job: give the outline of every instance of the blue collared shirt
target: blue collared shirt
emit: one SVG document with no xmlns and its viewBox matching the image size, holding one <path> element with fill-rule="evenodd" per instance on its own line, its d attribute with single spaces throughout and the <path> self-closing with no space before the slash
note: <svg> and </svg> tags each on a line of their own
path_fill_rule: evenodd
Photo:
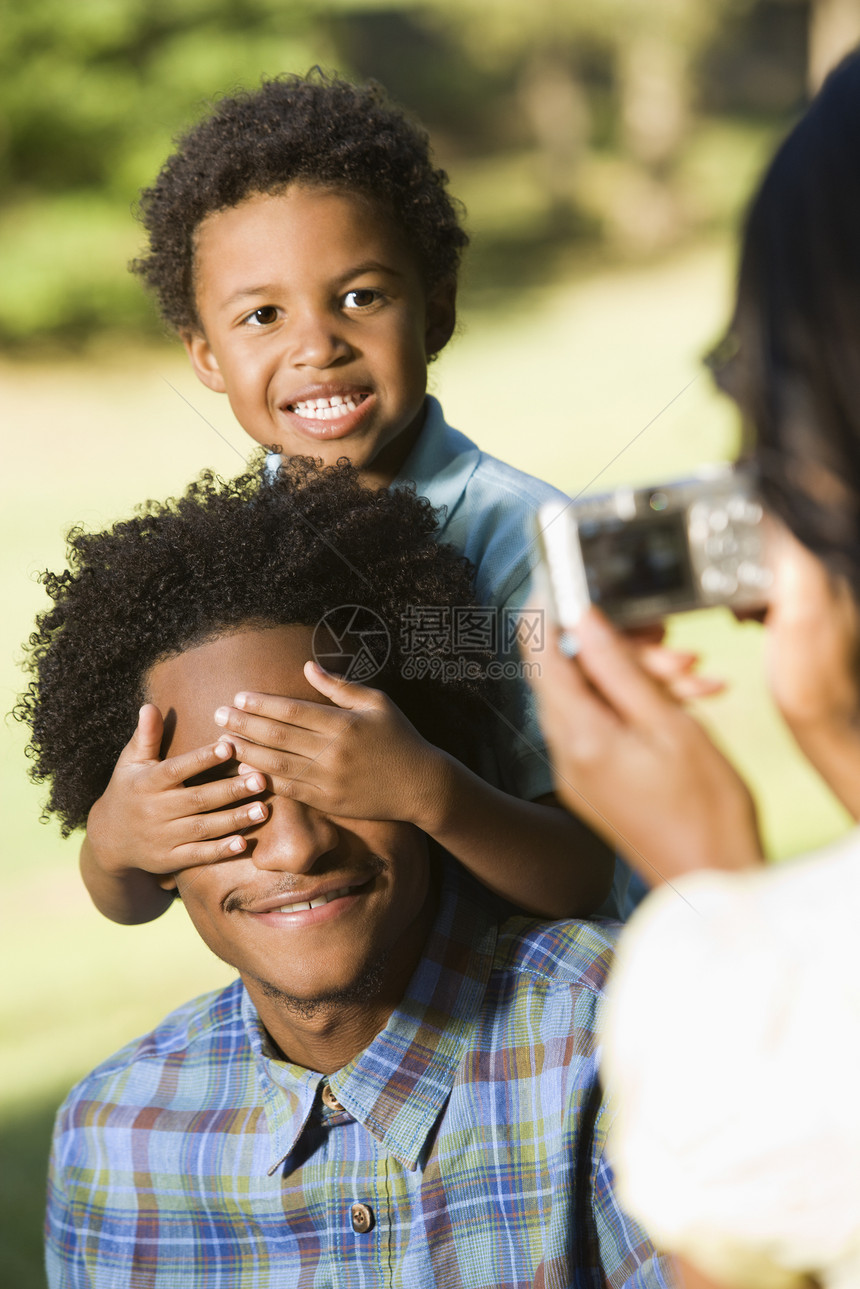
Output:
<svg viewBox="0 0 860 1289">
<path fill-rule="evenodd" d="M 440 540 L 451 543 L 469 559 L 476 571 L 476 596 L 479 604 L 492 607 L 496 618 L 499 661 L 506 673 L 501 676 L 497 735 L 481 772 L 491 783 L 524 800 L 534 800 L 554 790 L 551 766 L 538 721 L 533 693 L 520 671 L 516 641 L 505 637 L 528 598 L 532 574 L 538 559 L 536 519 L 538 508 L 547 501 L 570 500 L 550 484 L 523 473 L 486 453 L 464 435 L 446 423 L 439 401 L 428 395 L 425 426 L 394 483 L 410 483 L 441 512 Z M 600 911 L 608 915 L 626 917 L 639 902 L 647 888 L 621 857 L 616 856 L 613 889 Z M 523 630 L 540 625 L 526 620 Z"/>
<path fill-rule="evenodd" d="M 501 710 L 499 719 L 498 764 L 499 787 L 530 801 L 553 791 L 551 770 L 529 687 L 520 676 L 515 624 L 528 595 L 532 570 L 537 558 L 535 519 L 540 504 L 564 496 L 556 488 L 519 471 L 482 451 L 470 439 L 447 424 L 437 399 L 428 396 L 426 420 L 420 436 L 394 483 L 411 483 L 441 514 L 440 540 L 451 543 L 469 559 L 475 569 L 475 587 L 478 604 L 494 609 L 495 645 L 504 673 L 501 677 Z"/>
<path fill-rule="evenodd" d="M 598 1024 L 604 980 L 612 954 L 613 929 L 583 922 L 543 924 L 521 917 L 498 923 L 483 892 L 454 864 L 448 864 L 436 923 L 403 1000 L 369 1047 L 329 1078 L 287 1063 L 275 1052 L 241 983 L 190 1003 L 95 1070 L 71 1094 L 59 1113 L 54 1139 L 47 1224 L 47 1260 L 51 1289 L 346 1289 L 445 1285 L 450 1289 L 520 1289 L 535 1285 L 667 1289 L 666 1272 L 643 1233 L 618 1207 L 603 1147 L 612 1113 L 597 1084 Z"/>
</svg>

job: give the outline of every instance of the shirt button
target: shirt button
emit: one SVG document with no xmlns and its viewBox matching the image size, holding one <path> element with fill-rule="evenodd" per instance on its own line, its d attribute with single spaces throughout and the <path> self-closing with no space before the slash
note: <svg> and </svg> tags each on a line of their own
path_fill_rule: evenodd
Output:
<svg viewBox="0 0 860 1289">
<path fill-rule="evenodd" d="M 358 1234 L 363 1234 L 368 1232 L 372 1229 L 374 1222 L 374 1218 L 373 1213 L 370 1207 L 362 1203 L 356 1203 L 352 1204 L 350 1213 L 352 1228 Z"/>
<path fill-rule="evenodd" d="M 330 1109 L 336 1112 L 343 1112 L 344 1108 L 337 1100 L 334 1095 L 330 1086 L 326 1084 L 322 1086 L 322 1099 L 325 1105 Z"/>
</svg>

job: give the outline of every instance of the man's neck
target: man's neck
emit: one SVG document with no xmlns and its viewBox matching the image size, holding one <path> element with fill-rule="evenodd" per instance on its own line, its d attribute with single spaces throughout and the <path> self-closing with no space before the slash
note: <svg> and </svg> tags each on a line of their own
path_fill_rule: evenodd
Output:
<svg viewBox="0 0 860 1289">
<path fill-rule="evenodd" d="M 302 1016 L 285 1004 L 274 999 L 256 997 L 253 988 L 248 988 L 266 1030 L 286 1061 L 304 1068 L 328 1075 L 344 1067 L 369 1045 L 386 1024 L 396 1004 L 378 997 L 372 1004 L 357 1002 L 353 1004 L 341 1003 L 322 1004 L 313 1015 Z"/>
</svg>

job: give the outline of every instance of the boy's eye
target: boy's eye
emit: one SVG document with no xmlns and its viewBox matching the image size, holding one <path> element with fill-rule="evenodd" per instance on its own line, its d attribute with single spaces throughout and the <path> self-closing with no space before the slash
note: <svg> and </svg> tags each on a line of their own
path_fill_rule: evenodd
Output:
<svg viewBox="0 0 860 1289">
<path fill-rule="evenodd" d="M 366 308 L 376 303 L 382 297 L 379 291 L 369 288 L 358 288 L 351 290 L 344 296 L 344 307 L 361 309 Z"/>
<path fill-rule="evenodd" d="M 253 311 L 246 319 L 247 324 L 258 326 L 264 326 L 269 325 L 277 320 L 277 309 L 273 306 L 262 306 Z"/>
</svg>

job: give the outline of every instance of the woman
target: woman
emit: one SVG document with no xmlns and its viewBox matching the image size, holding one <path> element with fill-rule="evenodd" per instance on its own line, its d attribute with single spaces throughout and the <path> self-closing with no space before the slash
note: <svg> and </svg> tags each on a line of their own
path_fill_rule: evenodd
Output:
<svg viewBox="0 0 860 1289">
<path fill-rule="evenodd" d="M 860 1115 L 856 1086 L 860 1060 L 860 833 L 819 855 L 767 872 L 750 792 L 694 719 L 639 666 L 628 645 L 597 610 L 584 605 L 574 662 L 553 651 L 535 656 L 541 717 L 555 763 L 558 793 L 662 891 L 649 898 L 623 937 L 608 1015 L 605 1074 L 616 1088 L 620 1110 L 614 1139 L 619 1190 L 656 1240 L 678 1255 L 679 1276 L 687 1285 L 779 1289 L 810 1284 L 860 1286 Z M 769 558 L 775 579 L 766 618 L 768 684 L 800 748 L 855 818 L 860 818 L 860 84 L 860 57 L 853 55 L 837 69 L 775 156 L 752 205 L 745 231 L 737 301 L 717 377 L 742 409 L 769 516 Z"/>
</svg>

